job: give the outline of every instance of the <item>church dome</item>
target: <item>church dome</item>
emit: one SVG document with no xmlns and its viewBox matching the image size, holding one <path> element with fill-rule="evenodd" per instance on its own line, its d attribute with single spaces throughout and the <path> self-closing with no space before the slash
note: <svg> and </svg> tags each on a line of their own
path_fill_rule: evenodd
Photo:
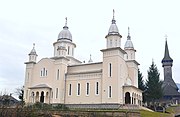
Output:
<svg viewBox="0 0 180 117">
<path fill-rule="evenodd" d="M 108 35 L 106 36 L 111 35 L 120 35 L 121 36 L 119 33 L 118 27 L 117 27 L 115 18 L 114 17 L 114 9 L 113 12 L 113 17 L 112 22 L 109 28 Z"/>
<path fill-rule="evenodd" d="M 35 42 L 33 45 L 33 48 L 29 54 L 30 55 L 38 55 L 36 53 L 35 46 Z"/>
<path fill-rule="evenodd" d="M 132 41 L 128 39 L 125 44 L 124 48 L 127 49 L 134 49 L 134 47 Z"/>
<path fill-rule="evenodd" d="M 68 29 L 67 23 L 67 19 L 66 17 L 66 22 L 64 28 L 63 26 L 63 30 L 59 33 L 58 38 L 58 40 L 65 39 L 72 41 L 72 35 L 70 31 Z"/>
<path fill-rule="evenodd" d="M 112 23 L 109 29 L 108 34 L 119 34 L 119 31 L 117 25 L 115 24 L 115 20 L 112 20 Z M 114 22 L 114 23 L 113 24 L 113 22 Z"/>
<path fill-rule="evenodd" d="M 133 43 L 132 43 L 130 34 L 129 30 L 129 26 L 128 29 L 128 33 L 127 40 L 125 44 L 124 49 L 134 49 Z"/>
</svg>

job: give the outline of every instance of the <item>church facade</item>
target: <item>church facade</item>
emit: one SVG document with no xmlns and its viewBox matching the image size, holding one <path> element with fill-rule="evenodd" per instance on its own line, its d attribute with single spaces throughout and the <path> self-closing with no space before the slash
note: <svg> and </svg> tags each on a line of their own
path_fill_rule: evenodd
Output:
<svg viewBox="0 0 180 117">
<path fill-rule="evenodd" d="M 26 103 L 32 103 L 39 102 L 51 104 L 70 104 L 74 105 L 83 104 L 92 104 L 96 105 L 101 104 L 125 104 L 142 105 L 142 91 L 138 87 L 138 67 L 139 63 L 135 59 L 135 51 L 131 38 L 130 33 L 128 27 L 128 33 L 127 40 L 124 46 L 124 50 L 121 46 L 121 41 L 122 37 L 119 32 L 114 15 L 107 35 L 105 36 L 106 40 L 106 48 L 99 51 L 103 53 L 103 62 L 93 62 L 90 57 L 89 63 L 84 63 L 74 57 L 74 51 L 76 47 L 76 43 L 73 43 L 72 36 L 67 25 L 67 19 L 62 31 L 59 33 L 57 41 L 53 43 L 54 49 L 54 57 L 44 58 L 37 62 L 36 60 L 38 55 L 35 50 L 35 44 L 29 55 L 29 61 L 25 62 L 26 66 L 25 76 L 24 93 L 24 99 Z"/>
</svg>

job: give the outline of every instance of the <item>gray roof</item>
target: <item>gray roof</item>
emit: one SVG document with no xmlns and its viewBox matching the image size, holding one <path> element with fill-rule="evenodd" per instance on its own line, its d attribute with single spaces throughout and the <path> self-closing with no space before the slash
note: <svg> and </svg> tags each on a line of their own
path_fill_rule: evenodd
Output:
<svg viewBox="0 0 180 117">
<path fill-rule="evenodd" d="M 128 29 L 128 33 L 127 40 L 125 44 L 124 49 L 134 49 L 134 48 L 133 44 L 131 40 L 130 31 L 129 26 Z"/>
<path fill-rule="evenodd" d="M 63 26 L 63 30 L 59 33 L 58 38 L 58 40 L 65 39 L 72 41 L 72 35 L 70 31 L 68 29 L 67 23 L 67 19 L 66 17 L 66 22 L 64 28 Z"/>
<path fill-rule="evenodd" d="M 165 49 L 164 58 L 162 59 L 162 63 L 169 62 L 173 62 L 173 59 L 170 57 L 168 47 L 167 41 L 166 39 L 165 45 Z"/>
<path fill-rule="evenodd" d="M 166 84 L 163 88 L 163 95 L 166 96 L 180 96 L 180 94 L 177 90 L 177 89 L 173 87 L 169 84 Z"/>
<path fill-rule="evenodd" d="M 113 17 L 112 22 L 109 29 L 108 34 L 107 36 L 106 34 L 106 37 L 110 35 L 116 35 L 122 37 L 119 33 L 118 27 L 117 27 L 115 18 L 114 17 L 114 9 L 113 12 Z"/>
<path fill-rule="evenodd" d="M 35 48 L 35 44 L 33 44 L 33 48 L 29 54 L 30 55 L 37 55 L 36 52 Z"/>
</svg>

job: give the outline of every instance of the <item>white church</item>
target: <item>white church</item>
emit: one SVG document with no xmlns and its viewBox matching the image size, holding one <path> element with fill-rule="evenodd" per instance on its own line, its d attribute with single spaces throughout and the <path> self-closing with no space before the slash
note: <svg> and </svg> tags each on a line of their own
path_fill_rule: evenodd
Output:
<svg viewBox="0 0 180 117">
<path fill-rule="evenodd" d="M 131 38 L 130 33 L 128 27 L 128 33 L 127 40 L 124 46 L 124 50 L 121 46 L 121 41 L 122 37 L 119 32 L 113 12 L 112 22 L 107 35 L 105 36 L 106 40 L 106 48 L 101 50 L 103 57 L 103 62 L 94 62 L 90 59 L 88 63 L 84 63 L 74 57 L 74 52 L 77 45 L 73 42 L 71 33 L 67 25 L 67 19 L 62 31 L 59 33 L 58 38 L 53 44 L 54 50 L 54 56 L 47 58 L 43 58 L 39 61 L 36 61 L 38 56 L 35 50 L 35 45 L 29 54 L 29 61 L 25 62 L 26 66 L 25 74 L 24 95 L 24 99 L 26 104 L 30 104 L 38 102 L 46 103 L 51 104 L 63 104 L 71 106 L 81 107 L 85 107 L 89 106 L 96 107 L 104 105 L 104 106 L 111 105 L 109 106 L 126 104 L 133 105 L 142 105 L 142 91 L 138 87 L 138 67 L 139 63 L 135 59 L 135 51 Z"/>
</svg>

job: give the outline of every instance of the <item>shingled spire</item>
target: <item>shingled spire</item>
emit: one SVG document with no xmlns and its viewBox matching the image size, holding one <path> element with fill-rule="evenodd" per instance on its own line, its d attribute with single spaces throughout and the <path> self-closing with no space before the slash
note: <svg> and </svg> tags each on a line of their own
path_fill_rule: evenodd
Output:
<svg viewBox="0 0 180 117">
<path fill-rule="evenodd" d="M 164 59 L 163 57 L 162 62 L 163 66 L 167 65 L 171 65 L 172 67 L 173 59 L 170 57 L 169 52 L 167 41 L 167 38 L 165 44 L 165 48 Z"/>
</svg>

